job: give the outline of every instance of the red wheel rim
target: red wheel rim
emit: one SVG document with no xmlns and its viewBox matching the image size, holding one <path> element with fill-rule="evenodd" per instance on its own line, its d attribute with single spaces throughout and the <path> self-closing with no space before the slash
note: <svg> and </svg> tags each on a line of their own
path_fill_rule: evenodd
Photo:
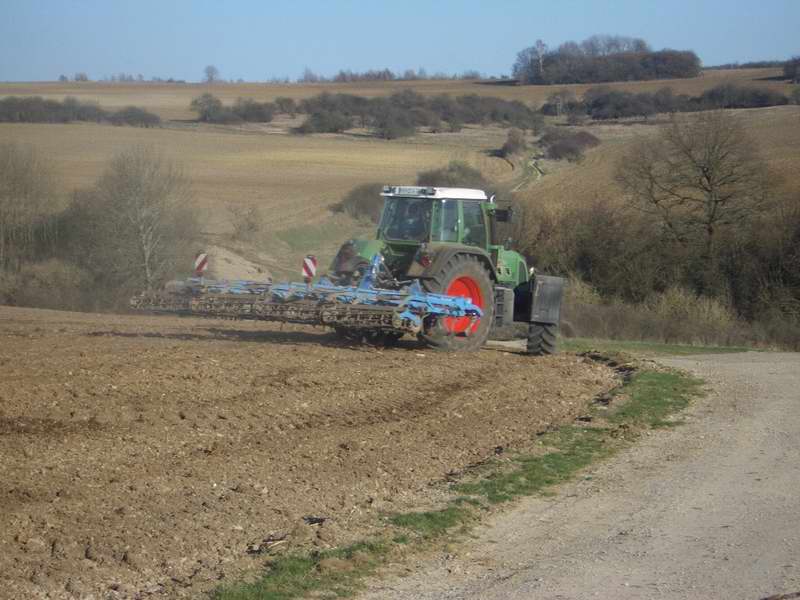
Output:
<svg viewBox="0 0 800 600">
<path fill-rule="evenodd" d="M 484 308 L 483 298 L 478 283 L 471 277 L 466 276 L 457 278 L 451 282 L 446 291 L 446 295 L 470 298 L 472 303 L 482 309 Z M 477 329 L 480 319 L 478 319 L 473 323 L 470 317 L 448 317 L 444 319 L 445 328 L 451 333 L 458 334 L 465 333 L 469 328 L 471 333 Z"/>
</svg>

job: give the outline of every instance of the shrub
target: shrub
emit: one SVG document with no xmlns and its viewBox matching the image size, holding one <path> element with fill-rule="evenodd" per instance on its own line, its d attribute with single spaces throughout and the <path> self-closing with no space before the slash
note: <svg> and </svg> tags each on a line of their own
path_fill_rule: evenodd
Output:
<svg viewBox="0 0 800 600">
<path fill-rule="evenodd" d="M 107 119 L 107 113 L 94 103 L 82 103 L 74 98 L 68 97 L 62 102 L 51 100 L 46 100 L 41 97 L 20 97 L 10 96 L 0 100 L 0 122 L 67 123 L 73 121 L 94 121 L 98 122 Z"/>
<path fill-rule="evenodd" d="M 597 87 L 588 89 L 583 100 L 586 112 L 594 119 L 602 120 L 641 116 L 647 117 L 657 112 L 655 99 L 652 94 L 644 93 L 635 94 L 628 92 L 611 89 L 607 87 Z"/>
<path fill-rule="evenodd" d="M 555 160 L 565 159 L 572 162 L 582 160 L 585 149 L 594 147 L 600 144 L 600 140 L 592 134 L 584 131 L 576 132 L 563 131 L 558 129 L 551 129 L 540 138 L 540 142 L 545 148 L 545 153 L 548 158 Z"/>
<path fill-rule="evenodd" d="M 251 240 L 261 231 L 263 220 L 261 212 L 257 206 L 245 206 L 233 204 L 228 204 L 227 208 L 230 222 L 233 228 L 233 238 L 236 240 Z"/>
<path fill-rule="evenodd" d="M 350 118 L 340 113 L 324 110 L 320 110 L 311 114 L 301 126 L 295 129 L 295 133 L 303 134 L 316 133 L 339 133 L 353 126 Z"/>
<path fill-rule="evenodd" d="M 519 129 L 513 128 L 508 131 L 506 140 L 500 150 L 500 156 L 507 157 L 522 151 L 526 149 L 527 145 L 525 139 L 524 132 Z"/>
<path fill-rule="evenodd" d="M 0 271 L 0 304 L 62 310 L 81 310 L 92 304 L 95 299 L 92 278 L 88 272 L 71 263 L 51 258 L 41 262 L 25 265 L 18 271 L 12 273 Z"/>
<path fill-rule="evenodd" d="M 581 104 L 572 90 L 564 89 L 550 95 L 547 99 L 546 103 L 542 106 L 540 110 L 542 114 L 550 116 L 560 116 L 563 114 L 568 114 L 576 110 Z"/>
<path fill-rule="evenodd" d="M 232 113 L 243 121 L 252 122 L 268 122 L 272 121 L 276 106 L 271 103 L 260 103 L 250 99 L 246 99 L 238 98 L 232 109 Z"/>
<path fill-rule="evenodd" d="M 422 186 L 462 187 L 475 188 L 486 190 L 490 186 L 489 182 L 485 179 L 480 171 L 461 161 L 452 161 L 445 167 L 422 172 L 418 173 L 416 184 Z"/>
<path fill-rule="evenodd" d="M 365 183 L 357 186 L 347 193 L 341 201 L 331 206 L 332 211 L 338 213 L 344 213 L 356 219 L 368 219 L 374 223 L 378 223 L 382 209 L 384 200 L 380 194 L 384 185 L 377 183 Z"/>
<path fill-rule="evenodd" d="M 134 106 L 130 106 L 113 113 L 109 118 L 110 122 L 115 125 L 125 125 L 143 127 L 152 127 L 159 126 L 161 122 L 160 117 L 143 109 Z"/>
<path fill-rule="evenodd" d="M 294 116 L 297 111 L 296 103 L 294 99 L 287 97 L 277 97 L 274 102 L 277 110 L 277 112 L 287 114 Z"/>
<path fill-rule="evenodd" d="M 569 109 L 588 114 L 592 119 L 601 120 L 637 117 L 648 117 L 656 113 L 677 112 L 685 112 L 725 108 L 753 108 L 788 104 L 789 99 L 781 93 L 765 88 L 743 87 L 732 84 L 721 84 L 705 92 L 700 96 L 675 95 L 670 88 L 663 88 L 654 93 L 640 93 L 636 94 L 603 86 L 590 88 L 584 95 L 582 102 Z M 549 103 L 542 108 L 550 112 L 554 110 Z"/>
<path fill-rule="evenodd" d="M 415 124 L 409 111 L 405 111 L 396 109 L 391 109 L 375 118 L 375 132 L 378 137 L 385 139 L 394 139 L 414 135 L 415 131 Z"/>
<path fill-rule="evenodd" d="M 431 128 L 432 131 L 436 132 L 440 130 L 442 125 L 442 120 L 435 112 L 427 108 L 416 107 L 409 110 L 410 121 L 416 126 L 422 126 Z"/>
<path fill-rule="evenodd" d="M 463 122 L 460 120 L 455 118 L 448 121 L 448 132 L 452 133 L 456 133 L 460 132 L 463 128 Z"/>
<path fill-rule="evenodd" d="M 743 87 L 732 84 L 721 84 L 705 92 L 700 96 L 699 101 L 704 107 L 729 109 L 734 108 L 756 108 L 788 104 L 788 98 L 783 94 L 767 88 Z"/>
<path fill-rule="evenodd" d="M 299 110 L 310 115 L 319 112 L 337 113 L 346 117 L 360 119 L 362 126 L 371 126 L 377 135 L 389 139 L 413 134 L 412 128 L 425 125 L 435 131 L 441 131 L 443 122 L 447 123 L 450 131 L 459 131 L 463 123 L 480 123 L 493 122 L 507 124 L 517 128 L 538 131 L 543 123 L 542 115 L 520 102 L 480 96 L 473 94 L 453 98 L 444 94 L 429 99 L 412 90 L 405 90 L 384 98 L 366 98 L 349 94 L 337 94 L 323 93 L 300 102 Z"/>
<path fill-rule="evenodd" d="M 205 93 L 199 97 L 193 99 L 190 104 L 190 108 L 198 113 L 198 120 L 206 122 L 215 122 L 217 117 L 221 112 L 223 108 L 221 100 L 209 93 Z"/>
</svg>

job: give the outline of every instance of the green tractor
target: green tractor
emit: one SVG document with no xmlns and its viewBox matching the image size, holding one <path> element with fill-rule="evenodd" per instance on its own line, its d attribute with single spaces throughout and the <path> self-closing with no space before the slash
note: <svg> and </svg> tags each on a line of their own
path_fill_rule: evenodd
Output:
<svg viewBox="0 0 800 600">
<path fill-rule="evenodd" d="M 498 240 L 497 223 L 510 221 L 511 210 L 498 208 L 493 197 L 477 189 L 407 186 L 385 186 L 381 195 L 386 198 L 376 237 L 371 240 L 350 240 L 342 246 L 333 261 L 329 275 L 337 285 L 357 285 L 369 270 L 372 256 L 383 255 L 383 285 L 390 287 L 418 281 L 425 292 L 468 298 L 483 311 L 481 318 L 451 317 L 434 320 L 419 333 L 420 339 L 432 347 L 450 350 L 475 350 L 483 345 L 494 328 L 506 328 L 517 322 L 528 323 L 527 349 L 530 354 L 541 355 L 554 353 L 564 284 L 563 278 L 535 274 L 520 254 L 508 248 L 508 243 Z M 340 326 L 337 330 L 344 337 L 358 332 Z"/>
</svg>

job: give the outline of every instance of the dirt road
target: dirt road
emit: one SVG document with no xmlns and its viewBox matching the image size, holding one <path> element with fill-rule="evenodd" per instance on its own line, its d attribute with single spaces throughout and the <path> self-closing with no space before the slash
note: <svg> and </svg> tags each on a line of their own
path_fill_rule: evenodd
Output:
<svg viewBox="0 0 800 600">
<path fill-rule="evenodd" d="M 712 385 L 713 393 L 688 411 L 686 426 L 653 434 L 622 454 L 565 487 L 553 499 L 531 499 L 492 520 L 478 532 L 478 538 L 432 564 L 416 566 L 414 575 L 376 583 L 363 600 L 436 599 L 514 600 L 519 599 L 640 599 L 649 598 L 751 600 L 800 591 L 800 354 L 745 353 L 663 360 L 666 364 L 694 371 Z"/>
<path fill-rule="evenodd" d="M 535 432 L 572 420 L 584 411 L 589 399 L 617 384 L 611 370 L 571 354 L 539 359 L 494 349 L 468 354 L 430 352 L 409 342 L 390 350 L 344 345 L 324 329 L 171 317 L 96 315 L 0 307 L 0 598 L 139 598 L 153 595 L 198 597 L 203 591 L 262 567 L 270 541 L 285 547 L 327 548 L 366 538 L 382 525 L 380 514 L 439 506 L 447 475 L 501 452 L 532 447 Z"/>
</svg>

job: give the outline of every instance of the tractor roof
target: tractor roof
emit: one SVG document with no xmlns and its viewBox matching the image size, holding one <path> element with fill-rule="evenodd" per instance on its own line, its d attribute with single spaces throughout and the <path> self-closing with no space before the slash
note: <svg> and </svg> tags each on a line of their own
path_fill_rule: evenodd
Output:
<svg viewBox="0 0 800 600">
<path fill-rule="evenodd" d="M 413 197 L 439 199 L 459 199 L 470 200 L 489 201 L 490 199 L 483 190 L 464 188 L 436 187 L 414 186 L 384 186 L 381 195 L 389 197 Z"/>
</svg>

